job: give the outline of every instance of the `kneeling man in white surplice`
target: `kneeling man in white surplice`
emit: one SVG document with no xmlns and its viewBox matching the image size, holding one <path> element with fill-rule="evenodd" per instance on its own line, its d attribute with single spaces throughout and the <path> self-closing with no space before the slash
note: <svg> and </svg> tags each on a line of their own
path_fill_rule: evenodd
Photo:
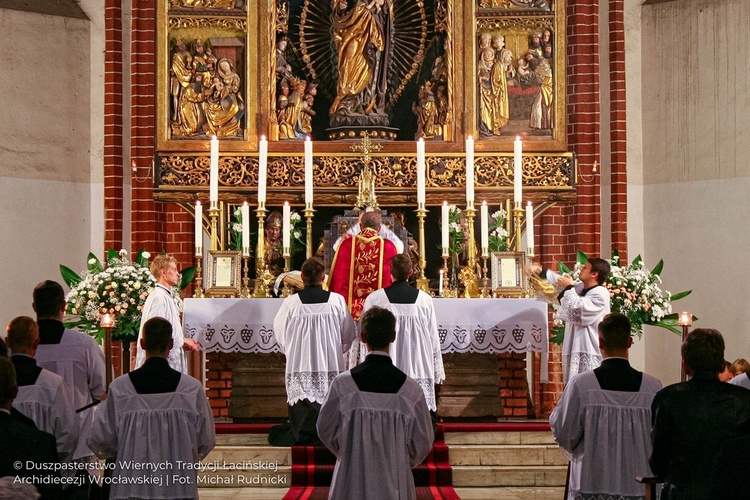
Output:
<svg viewBox="0 0 750 500">
<path fill-rule="evenodd" d="M 407 254 L 399 254 L 391 259 L 390 271 L 393 278 L 392 286 L 373 292 L 366 298 L 363 312 L 375 306 L 382 307 L 392 312 L 396 318 L 396 337 L 389 350 L 393 364 L 417 382 L 423 390 L 427 404 L 436 423 L 436 409 L 435 385 L 444 381 L 445 375 L 435 311 L 432 296 L 415 288 L 407 282 L 413 270 L 411 257 Z"/>
<path fill-rule="evenodd" d="M 288 408 L 289 422 L 272 428 L 269 434 L 269 443 L 276 446 L 309 445 L 319 445 L 316 424 L 320 407 L 334 378 L 346 369 L 343 354 L 350 347 L 356 336 L 355 325 L 344 298 L 339 294 L 323 290 L 322 285 L 325 274 L 324 265 L 317 259 L 311 258 L 302 263 L 301 274 L 305 289 L 285 299 L 274 320 L 274 336 L 286 357 L 285 380 Z"/>
<path fill-rule="evenodd" d="M 645 490 L 643 485 L 635 481 L 635 476 L 652 476 L 648 461 L 651 451 L 651 405 L 655 395 L 661 388 L 660 380 L 631 368 L 628 359 L 628 350 L 632 344 L 630 320 L 625 315 L 614 313 L 606 316 L 599 324 L 599 345 L 604 359 L 600 367 L 571 378 L 549 420 L 554 437 L 570 461 L 569 498 L 644 498 Z"/>
<path fill-rule="evenodd" d="M 215 446 L 214 418 L 200 381 L 170 368 L 167 359 L 173 345 L 172 326 L 165 318 L 154 317 L 144 324 L 140 343 L 146 354 L 146 360 L 142 367 L 118 378 L 110 386 L 108 396 L 96 413 L 88 445 L 101 458 L 116 458 L 110 498 L 198 498 L 196 467 L 199 463 Z"/>
</svg>

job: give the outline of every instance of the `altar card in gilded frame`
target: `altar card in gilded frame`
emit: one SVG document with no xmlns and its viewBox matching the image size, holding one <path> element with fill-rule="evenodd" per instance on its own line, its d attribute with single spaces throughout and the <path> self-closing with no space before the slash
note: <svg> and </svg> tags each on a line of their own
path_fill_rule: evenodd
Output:
<svg viewBox="0 0 750 500">
<path fill-rule="evenodd" d="M 521 252 L 493 252 L 491 255 L 491 276 L 493 293 L 497 295 L 506 296 L 520 296 L 524 294 L 526 290 L 524 273 L 525 253 Z"/>
<path fill-rule="evenodd" d="M 240 282 L 241 253 L 239 251 L 209 251 L 206 269 L 206 286 L 205 295 L 208 297 L 238 297 L 240 293 L 241 280 Z"/>
</svg>

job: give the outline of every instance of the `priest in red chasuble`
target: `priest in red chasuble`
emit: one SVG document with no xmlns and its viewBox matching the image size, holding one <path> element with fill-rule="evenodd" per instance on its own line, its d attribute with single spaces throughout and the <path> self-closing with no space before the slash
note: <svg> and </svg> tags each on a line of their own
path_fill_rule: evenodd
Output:
<svg viewBox="0 0 750 500">
<path fill-rule="evenodd" d="M 366 298 L 369 294 L 378 289 L 390 286 L 392 279 L 390 271 L 390 259 L 398 253 L 396 247 L 391 241 L 383 239 L 379 233 L 382 220 L 380 213 L 374 211 L 365 213 L 362 217 L 361 222 L 362 232 L 344 240 L 337 249 L 331 267 L 328 283 L 329 290 L 340 294 L 344 297 L 354 319 L 358 321 Z"/>
</svg>

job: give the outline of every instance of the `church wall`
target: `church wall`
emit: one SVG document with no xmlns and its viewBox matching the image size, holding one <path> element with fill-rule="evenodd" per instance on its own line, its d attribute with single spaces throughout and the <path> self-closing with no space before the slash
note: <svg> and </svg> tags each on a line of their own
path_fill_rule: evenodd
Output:
<svg viewBox="0 0 750 500">
<path fill-rule="evenodd" d="M 0 25 L 5 47 L 0 58 L 5 74 L 0 83 L 0 92 L 4 97 L 4 120 L 0 121 L 0 133 L 4 138 L 0 151 L 0 231 L 3 235 L 3 277 L 5 285 L 0 293 L 0 323 L 4 325 L 13 317 L 21 314 L 32 315 L 31 294 L 33 287 L 45 278 L 61 281 L 58 265 L 63 263 L 76 270 L 84 268 L 88 251 L 101 251 L 102 237 L 101 193 L 102 189 L 101 158 L 102 150 L 101 113 L 101 67 L 94 54 L 101 54 L 103 47 L 103 25 L 96 17 L 97 8 L 88 9 L 87 1 L 83 6 L 93 21 L 60 17 L 0 9 Z"/>
<path fill-rule="evenodd" d="M 718 328 L 725 336 L 727 359 L 750 358 L 750 337 L 748 333 L 747 295 L 743 273 L 750 238 L 745 230 L 750 214 L 747 192 L 750 187 L 750 133 L 745 122 L 750 109 L 747 87 L 750 74 L 746 56 L 747 27 L 750 22 L 750 4 L 744 0 L 687 0 L 642 7 L 643 177 L 644 249 L 649 262 L 665 258 L 664 281 L 672 292 L 693 288 L 693 295 L 674 304 L 676 310 L 689 310 L 701 319 L 693 326 Z M 646 369 L 667 384 L 679 380 L 679 336 L 652 329 L 646 339 Z"/>
</svg>

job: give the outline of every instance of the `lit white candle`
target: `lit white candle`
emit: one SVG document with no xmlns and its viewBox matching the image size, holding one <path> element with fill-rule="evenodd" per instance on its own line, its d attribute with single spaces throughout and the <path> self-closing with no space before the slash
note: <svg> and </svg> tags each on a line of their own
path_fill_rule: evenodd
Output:
<svg viewBox="0 0 750 500">
<path fill-rule="evenodd" d="M 312 208 L 313 202 L 313 145 L 310 137 L 308 136 L 304 142 L 304 149 L 305 157 L 304 162 L 305 171 L 304 169 L 305 177 L 305 200 L 306 208 Z"/>
<path fill-rule="evenodd" d="M 522 172 L 522 151 L 523 147 L 522 142 L 519 136 L 517 136 L 514 142 L 514 207 L 521 208 L 522 198 L 522 185 L 523 181 Z"/>
<path fill-rule="evenodd" d="M 442 223 L 442 257 L 449 257 L 449 208 L 446 200 L 443 202 L 441 215 Z"/>
<path fill-rule="evenodd" d="M 472 209 L 474 208 L 474 141 L 472 136 L 468 136 L 466 140 L 466 186 L 467 208 Z"/>
<path fill-rule="evenodd" d="M 202 218 L 203 211 L 201 201 L 196 201 L 195 210 L 195 256 L 202 256 L 203 231 Z"/>
<path fill-rule="evenodd" d="M 219 155 L 219 142 L 216 136 L 212 136 L 210 143 L 210 207 L 214 209 L 218 207 L 218 185 L 219 175 L 218 171 Z"/>
<path fill-rule="evenodd" d="M 526 207 L 526 230 L 527 248 L 527 252 L 528 256 L 535 256 L 534 233 L 534 224 L 533 205 L 529 201 Z"/>
<path fill-rule="evenodd" d="M 483 201 L 480 210 L 481 236 L 481 253 L 482 257 L 489 257 L 489 252 L 488 243 L 489 233 L 488 226 L 489 228 L 488 219 L 488 207 L 486 201 Z"/>
<path fill-rule="evenodd" d="M 423 138 L 419 138 L 417 142 L 417 162 L 416 166 L 417 170 L 417 200 L 420 208 L 424 206 L 425 202 L 426 194 L 425 147 L 425 142 Z"/>
<path fill-rule="evenodd" d="M 288 202 L 284 202 L 283 211 L 282 237 L 282 241 L 283 257 L 287 257 L 290 256 L 290 235 L 291 225 L 290 210 L 290 206 Z"/>
<path fill-rule="evenodd" d="M 439 271 L 439 286 L 438 293 L 441 297 L 442 296 L 443 290 L 443 282 L 444 270 L 442 267 Z"/>
<path fill-rule="evenodd" d="M 249 223 L 250 219 L 249 210 L 249 206 L 246 200 L 241 207 L 242 231 L 242 247 L 243 257 L 249 257 L 250 253 L 250 234 Z"/>
<path fill-rule="evenodd" d="M 259 143 L 259 167 L 258 198 L 259 207 L 265 205 L 266 199 L 267 175 L 267 164 L 268 142 L 265 138 L 265 136 L 261 136 Z"/>
</svg>

